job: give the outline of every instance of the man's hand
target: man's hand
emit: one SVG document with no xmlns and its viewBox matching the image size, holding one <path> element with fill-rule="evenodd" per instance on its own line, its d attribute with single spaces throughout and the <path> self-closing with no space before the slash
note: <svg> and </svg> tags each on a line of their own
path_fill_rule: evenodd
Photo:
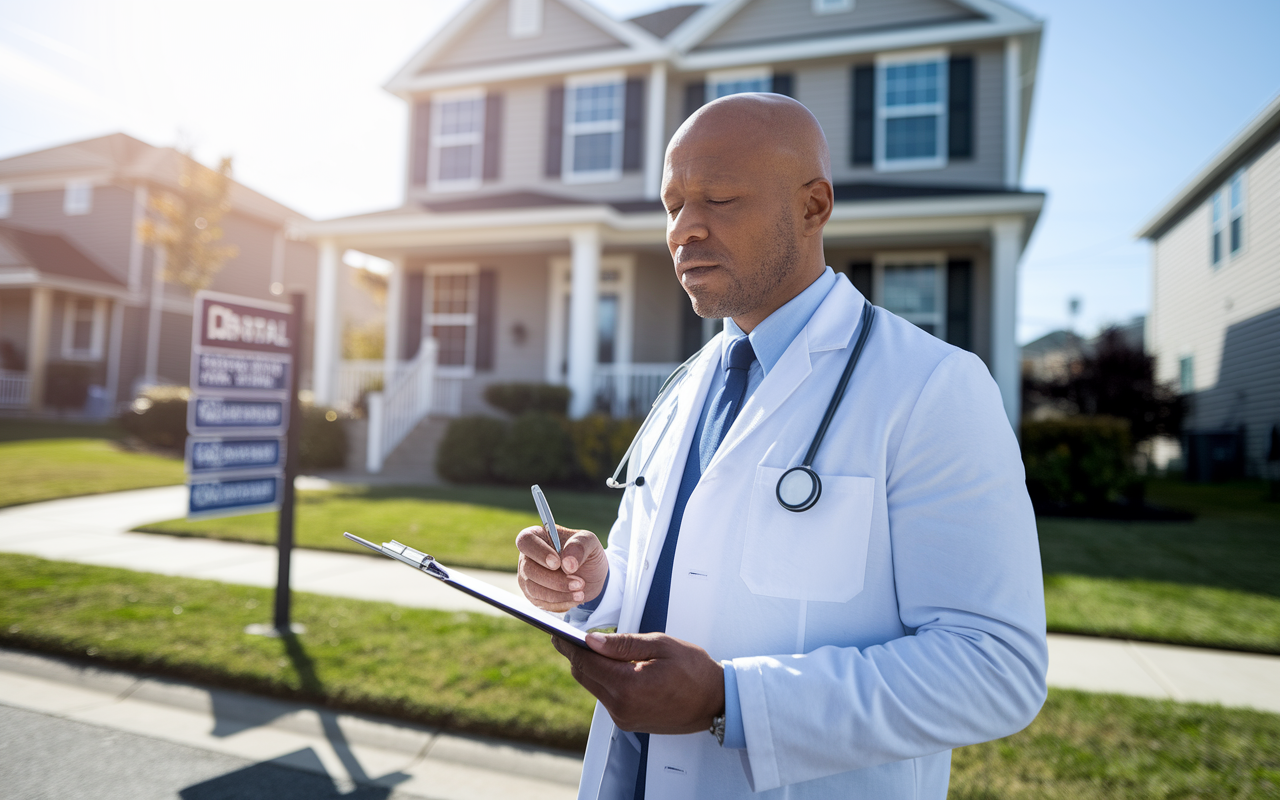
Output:
<svg viewBox="0 0 1280 800">
<path fill-rule="evenodd" d="M 563 612 L 595 598 L 602 590 L 608 571 L 608 563 L 602 544 L 593 532 L 556 526 L 563 546 L 561 552 L 557 553 L 546 530 L 540 525 L 523 529 L 515 540 L 520 554 L 518 566 L 518 582 L 525 596 L 538 607 L 553 612 Z"/>
<path fill-rule="evenodd" d="M 553 638 L 556 649 L 570 661 L 573 677 L 603 704 L 616 724 L 626 731 L 660 734 L 684 734 L 708 730 L 715 716 L 723 713 L 725 706 L 723 666 L 701 648 L 662 633 L 636 634 L 611 634 L 589 633 L 586 640 L 593 653 L 558 638 Z"/>
</svg>

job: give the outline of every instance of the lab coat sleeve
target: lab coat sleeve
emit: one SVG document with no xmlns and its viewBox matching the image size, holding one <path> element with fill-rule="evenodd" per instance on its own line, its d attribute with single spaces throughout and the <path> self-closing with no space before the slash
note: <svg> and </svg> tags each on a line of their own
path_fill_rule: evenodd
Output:
<svg viewBox="0 0 1280 800">
<path fill-rule="evenodd" d="M 999 392 L 982 363 L 972 354 L 956 351 L 940 361 L 918 396 L 896 448 L 888 447 L 885 489 L 899 613 L 909 635 L 864 649 L 828 646 L 806 653 L 733 659 L 748 748 L 744 765 L 755 792 L 879 764 L 913 758 L 1009 735 L 1029 725 L 1045 700 L 1047 656 L 1042 578 L 1035 521 L 1026 490 L 1018 445 L 1002 408 Z"/>
<path fill-rule="evenodd" d="M 609 563 L 609 573 L 598 602 L 593 608 L 577 607 L 569 611 L 565 618 L 568 622 L 581 630 L 616 627 L 619 621 L 624 589 L 627 576 L 627 557 L 630 546 L 631 531 L 629 507 L 631 499 L 630 494 L 635 489 L 627 489 L 619 508 L 619 514 L 610 531 L 605 553 Z"/>
</svg>

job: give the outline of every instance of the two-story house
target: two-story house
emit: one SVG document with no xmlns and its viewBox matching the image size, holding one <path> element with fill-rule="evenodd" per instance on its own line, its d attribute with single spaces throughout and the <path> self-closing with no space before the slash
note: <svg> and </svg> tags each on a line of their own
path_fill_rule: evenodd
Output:
<svg viewBox="0 0 1280 800">
<path fill-rule="evenodd" d="M 0 363 L 0 406 L 40 411 L 50 403 L 49 382 L 68 372 L 77 372 L 93 386 L 97 412 L 104 414 L 131 398 L 140 385 L 188 383 L 193 298 L 185 287 L 165 280 L 162 252 L 139 239 L 138 224 L 149 213 L 149 201 L 157 192 L 177 192 L 190 162 L 174 148 L 159 148 L 119 133 L 0 160 Z M 212 289 L 245 296 L 279 300 L 296 290 L 314 297 L 316 252 L 312 244 L 289 239 L 285 229 L 306 217 L 234 181 L 227 194 L 231 209 L 221 221 L 225 241 L 239 249 L 213 280 Z"/>
<path fill-rule="evenodd" d="M 982 357 L 994 373 L 1015 426 L 1019 407 L 1019 353 L 1015 340 L 1017 265 L 1043 205 L 1043 193 L 1023 191 L 1020 178 L 1042 23 L 996 0 L 728 0 L 670 8 L 621 22 L 583 0 L 471 0 L 385 86 L 410 106 L 405 202 L 392 210 L 305 225 L 302 234 L 319 247 L 320 302 L 333 304 L 339 254 L 349 247 L 391 260 L 387 373 L 403 371 L 427 337 L 436 340 L 435 411 L 448 414 L 481 411 L 483 386 L 496 381 L 543 381 L 570 386 L 575 416 L 600 408 L 622 415 L 644 409 L 670 370 L 713 335 L 719 323 L 698 319 L 673 275 L 659 193 L 665 146 L 679 125 L 702 104 L 734 92 L 779 92 L 796 98 L 817 115 L 832 148 L 836 206 L 824 235 L 828 261 L 877 304 Z M 340 369 L 334 332 L 317 332 L 315 389 L 321 400 L 333 399 Z"/>
<path fill-rule="evenodd" d="M 1147 326 L 1147 345 L 1155 357 L 1158 380 L 1177 382 L 1189 402 L 1184 428 L 1184 457 L 1189 477 L 1205 480 L 1242 474 L 1264 476 L 1268 459 L 1280 458 L 1272 439 L 1280 422 L 1280 100 L 1278 96 L 1161 209 L 1138 234 L 1152 243 L 1152 300 Z"/>
</svg>

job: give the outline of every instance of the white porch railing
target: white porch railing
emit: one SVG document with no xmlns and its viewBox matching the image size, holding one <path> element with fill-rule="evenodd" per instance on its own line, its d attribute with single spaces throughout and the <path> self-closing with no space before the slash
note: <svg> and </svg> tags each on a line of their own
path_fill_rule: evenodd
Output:
<svg viewBox="0 0 1280 800">
<path fill-rule="evenodd" d="M 348 410 L 354 407 L 365 390 L 375 391 L 385 389 L 384 370 L 385 366 L 383 360 L 343 360 L 339 362 L 335 400 L 335 405 L 341 409 Z"/>
<path fill-rule="evenodd" d="M 437 376 L 434 381 L 434 389 L 432 413 L 442 416 L 456 417 L 461 415 L 462 405 L 462 387 L 465 379 L 457 377 L 443 376 Z"/>
<path fill-rule="evenodd" d="M 26 372 L 7 370 L 0 370 L 0 407 L 27 407 L 29 400 L 30 394 L 30 381 Z"/>
<path fill-rule="evenodd" d="M 643 416 L 656 397 L 664 381 L 680 365 L 675 363 L 645 363 L 641 364 L 597 364 L 594 377 L 595 409 L 609 413 L 615 417 L 636 417 Z"/>
<path fill-rule="evenodd" d="M 402 367 L 381 392 L 371 392 L 368 396 L 368 430 L 366 468 L 370 473 L 379 474 L 387 457 L 431 410 L 437 347 L 434 339 L 424 338 L 416 357 Z"/>
</svg>

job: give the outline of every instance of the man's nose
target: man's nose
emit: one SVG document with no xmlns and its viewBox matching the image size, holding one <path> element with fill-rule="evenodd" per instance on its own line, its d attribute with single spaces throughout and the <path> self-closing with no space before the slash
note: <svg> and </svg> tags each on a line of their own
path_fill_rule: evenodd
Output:
<svg viewBox="0 0 1280 800">
<path fill-rule="evenodd" d="M 668 231 L 668 240 L 673 248 L 706 239 L 708 235 L 708 230 L 704 220 L 697 214 L 696 210 L 687 205 L 679 210 L 674 218 L 669 222 Z"/>
</svg>

